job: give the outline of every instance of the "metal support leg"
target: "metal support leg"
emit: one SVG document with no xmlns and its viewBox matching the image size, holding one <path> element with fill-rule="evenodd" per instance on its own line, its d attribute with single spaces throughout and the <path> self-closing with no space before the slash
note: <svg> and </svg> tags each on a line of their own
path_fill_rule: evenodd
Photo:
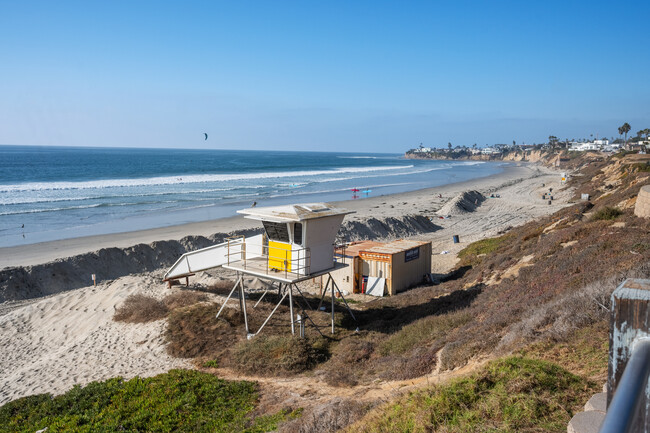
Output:
<svg viewBox="0 0 650 433">
<path fill-rule="evenodd" d="M 225 307 L 228 301 L 231 297 L 238 285 L 239 285 L 241 281 L 241 277 L 240 275 L 228 296 L 222 305 L 219 311 L 216 316 L 217 320 L 218 319 L 222 311 Z"/>
<path fill-rule="evenodd" d="M 288 286 L 287 284 L 287 289 L 289 293 L 289 304 L 290 308 L 291 324 L 291 329 L 292 335 L 295 335 L 295 325 L 294 321 L 295 321 L 293 306 L 292 287 L 290 283 Z"/>
<path fill-rule="evenodd" d="M 267 288 L 262 295 L 258 300 L 254 306 L 253 308 L 256 308 L 257 306 L 268 292 L 270 289 L 271 288 Z M 274 283 L 271 283 L 271 287 L 273 287 Z"/>
<path fill-rule="evenodd" d="M 315 324 L 315 323 L 308 314 L 307 316 L 303 310 L 302 314 L 303 318 L 303 322 L 305 319 L 310 321 L 312 325 L 322 337 L 324 337 L 323 333 L 320 330 L 319 326 Z"/>
<path fill-rule="evenodd" d="M 286 291 L 285 293 L 272 311 L 254 335 L 260 334 L 259 333 L 264 327 L 284 300 L 287 295 Z"/>
<path fill-rule="evenodd" d="M 240 283 L 240 300 L 244 317 L 246 333 L 249 334 L 249 328 L 248 323 L 246 306 L 245 291 L 243 282 L 243 278 Z"/>
<path fill-rule="evenodd" d="M 313 311 L 313 309 L 297 285 L 297 284 L 294 283 L 293 285 L 297 290 L 303 300 L 306 304 L 308 308 L 308 309 Z"/>
<path fill-rule="evenodd" d="M 334 334 L 335 332 L 335 323 L 334 314 L 335 304 L 334 295 L 335 297 L 334 288 L 334 284 L 332 284 L 331 289 L 331 328 L 332 326 L 331 333 Z"/>
<path fill-rule="evenodd" d="M 258 300 L 255 304 L 253 308 L 256 308 L 257 306 L 268 292 L 268 290 L 265 290 L 261 297 Z"/>
<path fill-rule="evenodd" d="M 343 300 L 348 311 L 355 322 L 357 322 L 357 321 L 348 304 L 340 290 L 336 284 L 335 281 L 332 281 L 334 286 L 335 286 L 337 291 L 340 295 Z"/>
<path fill-rule="evenodd" d="M 284 298 L 288 297 L 286 291 L 280 300 L 271 313 L 262 324 L 255 334 L 255 335 L 259 334 L 262 330 L 273 314 L 278 308 L 284 299 Z"/>
<path fill-rule="evenodd" d="M 327 293 L 327 290 L 331 279 L 331 275 L 322 291 L 321 297 L 317 310 L 320 310 L 320 308 L 323 302 L 325 294 Z"/>
</svg>

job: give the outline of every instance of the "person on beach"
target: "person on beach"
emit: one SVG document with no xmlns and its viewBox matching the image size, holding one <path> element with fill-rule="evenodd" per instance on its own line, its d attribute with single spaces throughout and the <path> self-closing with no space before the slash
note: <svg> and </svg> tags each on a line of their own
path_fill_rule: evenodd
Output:
<svg viewBox="0 0 650 433">
<path fill-rule="evenodd" d="M 252 205 L 251 206 L 251 207 L 255 207 L 257 203 L 255 200 Z"/>
</svg>

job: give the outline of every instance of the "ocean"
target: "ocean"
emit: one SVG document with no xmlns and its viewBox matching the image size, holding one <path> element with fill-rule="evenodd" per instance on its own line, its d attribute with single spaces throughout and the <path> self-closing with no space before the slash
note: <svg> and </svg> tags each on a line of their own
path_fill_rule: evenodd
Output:
<svg viewBox="0 0 650 433">
<path fill-rule="evenodd" d="M 255 201 L 259 207 L 292 203 L 347 200 L 403 192 L 468 180 L 501 172 L 503 164 L 467 161 L 408 160 L 397 154 L 265 151 L 153 149 L 14 146 L 0 146 L 0 247 L 12 246 L 91 235 L 106 234 L 161 227 L 233 216 L 237 209 L 249 207 Z"/>
</svg>

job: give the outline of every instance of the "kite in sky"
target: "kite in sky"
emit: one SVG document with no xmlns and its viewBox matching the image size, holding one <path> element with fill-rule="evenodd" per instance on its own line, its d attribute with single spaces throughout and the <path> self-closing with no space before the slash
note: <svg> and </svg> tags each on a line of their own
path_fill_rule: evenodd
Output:
<svg viewBox="0 0 650 433">
<path fill-rule="evenodd" d="M 206 141 L 208 138 L 208 134 L 206 133 L 204 133 L 205 139 Z"/>
</svg>

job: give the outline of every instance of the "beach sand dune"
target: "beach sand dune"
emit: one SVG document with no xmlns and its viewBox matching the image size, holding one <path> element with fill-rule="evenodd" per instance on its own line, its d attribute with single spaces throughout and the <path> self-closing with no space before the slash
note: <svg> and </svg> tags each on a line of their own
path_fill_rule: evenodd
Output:
<svg viewBox="0 0 650 433">
<path fill-rule="evenodd" d="M 479 191 L 466 191 L 457 195 L 446 203 L 441 209 L 436 212 L 436 214 L 442 216 L 457 215 L 461 215 L 465 213 L 475 211 L 480 204 L 486 199 Z"/>
<path fill-rule="evenodd" d="M 63 393 L 76 384 L 83 385 L 93 381 L 118 376 L 129 378 L 137 375 L 150 376 L 180 367 L 191 367 L 187 360 L 172 358 L 165 351 L 164 335 L 165 321 L 142 324 L 117 323 L 112 320 L 115 309 L 131 294 L 143 294 L 161 298 L 171 292 L 161 280 L 165 268 L 149 272 L 122 276 L 109 281 L 102 281 L 95 287 L 83 287 L 40 298 L 0 304 L 0 404 L 27 395 L 49 392 L 55 394 Z M 392 237 L 409 235 L 393 222 L 408 215 L 425 230 L 410 238 L 433 241 L 432 272 L 445 273 L 457 262 L 456 253 L 471 242 L 502 233 L 510 227 L 519 225 L 557 210 L 568 203 L 572 191 L 558 191 L 560 175 L 548 169 L 531 166 L 519 166 L 497 175 L 471 182 L 402 194 L 345 202 L 340 205 L 358 212 L 346 218 L 348 229 L 358 222 L 373 218 L 388 226 L 385 236 Z M 464 212 L 442 219 L 436 212 L 464 191 L 476 191 L 486 197 L 496 192 L 501 198 L 487 198 L 474 204 L 472 212 Z M 204 226 L 191 225 L 195 232 L 174 228 L 178 240 L 189 235 L 205 235 L 219 223 L 209 222 Z M 17 254 L 26 254 L 32 264 L 44 263 L 53 256 L 51 251 L 44 251 L 40 257 L 37 246 L 31 250 L 21 249 Z M 93 239 L 91 243 L 84 245 L 82 240 L 75 240 L 74 250 L 84 254 L 100 241 L 108 243 L 110 239 Z M 219 279 L 221 273 L 201 273 L 192 279 L 199 284 L 208 284 Z M 549 187 L 554 187 L 555 200 L 551 206 L 540 198 Z M 149 230 L 142 238 L 136 233 L 130 234 L 132 245 L 142 242 L 152 234 Z M 234 218 L 230 230 L 245 228 L 237 225 Z M 453 235 L 459 235 L 460 243 L 453 243 Z"/>
<path fill-rule="evenodd" d="M 163 334 L 165 325 L 164 320 L 136 325 L 116 322 L 112 320 L 115 309 L 131 294 L 140 293 L 160 296 L 164 290 L 158 275 L 149 274 L 125 277 L 93 287 L 87 287 L 36 300 L 13 310 L 0 317 L 0 404 L 27 395 L 49 392 L 59 394 L 76 385 L 117 376 L 132 377 L 136 375 L 149 376 L 165 372 L 172 368 L 189 366 L 186 360 L 171 358 L 165 351 Z"/>
</svg>

